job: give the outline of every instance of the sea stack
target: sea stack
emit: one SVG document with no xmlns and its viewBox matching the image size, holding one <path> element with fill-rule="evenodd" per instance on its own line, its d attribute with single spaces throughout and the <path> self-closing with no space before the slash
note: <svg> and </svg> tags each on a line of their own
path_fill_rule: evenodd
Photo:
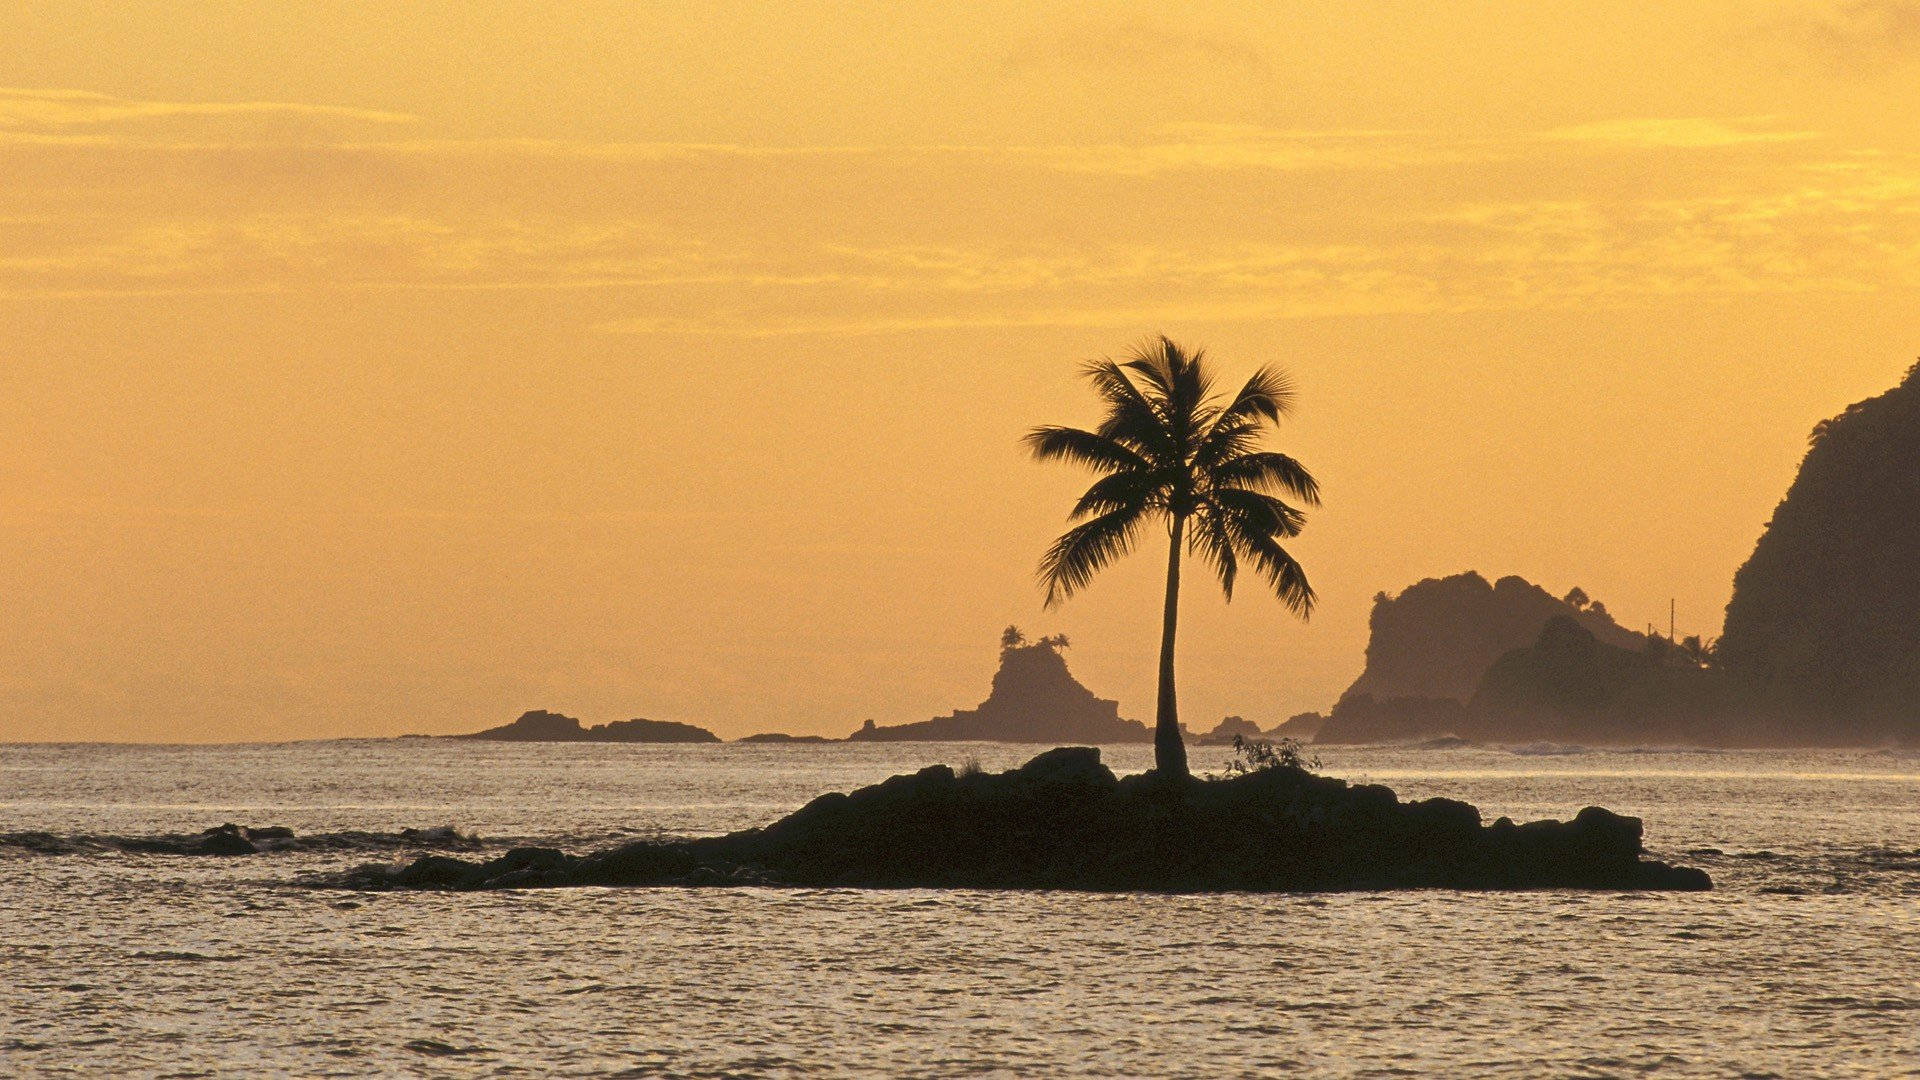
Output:
<svg viewBox="0 0 1920 1080">
<path fill-rule="evenodd" d="M 1144 724 L 1120 717 L 1117 701 L 1100 698 L 1073 678 L 1062 654 L 1068 643 L 1064 637 L 1047 637 L 1031 643 L 1013 627 L 1003 635 L 999 669 L 994 676 L 990 696 L 975 709 L 961 710 L 936 719 L 891 727 L 868 724 L 848 737 L 855 741 L 989 741 L 1056 744 L 1063 743 L 1102 744 L 1150 742 L 1152 734 Z"/>
</svg>

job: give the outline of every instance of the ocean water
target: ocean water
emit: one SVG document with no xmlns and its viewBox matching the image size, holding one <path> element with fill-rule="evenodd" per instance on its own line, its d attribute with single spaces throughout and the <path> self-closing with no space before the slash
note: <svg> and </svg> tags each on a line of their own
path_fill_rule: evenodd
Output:
<svg viewBox="0 0 1920 1080">
<path fill-rule="evenodd" d="M 493 853 L 528 842 L 582 850 L 640 836 L 708 834 L 766 822 L 812 798 L 936 762 L 1010 767 L 1034 748 L 947 744 L 752 746 L 513 745 L 401 739 L 220 747 L 0 746 L 0 1075 L 627 1075 L 1092 1075 L 1920 1076 L 1920 756 L 1895 752 L 1600 752 L 1573 747 L 1321 750 L 1325 772 L 1390 784 L 1404 797 L 1455 796 L 1513 818 L 1567 817 L 1589 803 L 1644 817 L 1655 856 L 1707 868 L 1718 886 L 1711 894 L 1459 893 L 1186 896 L 907 891 L 676 889 L 364 894 L 314 888 L 304 879 L 449 843 Z M 295 829 L 283 850 L 236 858 L 166 854 L 167 838 L 228 822 Z M 1144 768 L 1146 747 L 1109 748 L 1117 771 Z M 1217 768 L 1224 751 L 1199 749 L 1195 768 Z M 400 832 L 446 826 L 475 840 Z"/>
</svg>

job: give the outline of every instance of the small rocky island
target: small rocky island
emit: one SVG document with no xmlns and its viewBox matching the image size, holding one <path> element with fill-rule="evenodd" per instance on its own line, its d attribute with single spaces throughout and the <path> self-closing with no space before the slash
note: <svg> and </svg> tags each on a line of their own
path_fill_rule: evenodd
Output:
<svg viewBox="0 0 1920 1080">
<path fill-rule="evenodd" d="M 544 848 L 518 848 L 487 862 L 427 854 L 402 867 L 365 866 L 321 884 L 347 888 L 468 890 L 582 886 L 771 886 L 873 888 L 1071 889 L 1094 891 L 1334 891 L 1436 888 L 1487 890 L 1537 889 L 1706 890 L 1712 885 L 1705 872 L 1643 859 L 1641 821 L 1589 806 L 1572 820 L 1483 824 L 1477 808 L 1442 797 L 1405 803 L 1384 786 L 1349 784 L 1285 763 L 1226 778 L 1168 783 L 1151 773 L 1118 779 L 1092 747 L 1047 750 L 1018 769 L 992 774 L 937 765 L 848 793 L 826 794 L 770 826 L 709 838 L 639 842 L 583 856 Z"/>
<path fill-rule="evenodd" d="M 678 722 L 634 719 L 586 727 L 576 718 L 542 710 L 526 712 L 512 723 L 475 733 L 450 737 L 466 739 L 520 742 L 708 743 L 721 742 L 720 737 L 703 728 Z"/>
<path fill-rule="evenodd" d="M 1142 722 L 1120 718 L 1117 701 L 1099 698 L 1071 676 L 1061 652 L 1069 643 L 1064 636 L 1049 636 L 1031 642 L 1014 626 L 1002 634 L 999 668 L 993 679 L 990 696 L 977 707 L 921 722 L 892 726 L 877 726 L 871 721 L 848 737 L 850 741 L 991 741 L 1046 744 L 1076 743 L 1107 744 L 1152 742 L 1151 732 Z"/>
</svg>

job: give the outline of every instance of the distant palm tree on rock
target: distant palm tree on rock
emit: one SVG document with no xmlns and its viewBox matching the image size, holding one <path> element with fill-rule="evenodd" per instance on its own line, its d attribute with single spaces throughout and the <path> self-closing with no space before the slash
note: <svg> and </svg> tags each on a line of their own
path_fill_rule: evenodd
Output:
<svg viewBox="0 0 1920 1080">
<path fill-rule="evenodd" d="M 1155 734 L 1155 769 L 1162 777 L 1180 779 L 1190 775 L 1177 716 L 1174 661 L 1182 547 L 1208 560 L 1229 600 L 1241 563 L 1249 563 L 1291 610 L 1305 618 L 1317 599 L 1301 566 L 1279 542 L 1300 534 L 1305 514 L 1279 496 L 1318 506 L 1318 483 L 1300 463 L 1286 454 L 1258 449 L 1261 437 L 1293 408 L 1294 389 L 1280 369 L 1262 366 L 1232 399 L 1217 397 L 1203 351 L 1189 353 L 1163 336 L 1120 361 L 1091 361 L 1084 370 L 1108 412 L 1094 431 L 1052 425 L 1033 429 L 1024 441 L 1036 458 L 1080 464 L 1100 475 L 1076 503 L 1068 521 L 1079 522 L 1049 548 L 1038 567 L 1050 608 L 1086 586 L 1100 569 L 1133 549 L 1145 522 L 1164 521 L 1170 537 Z"/>
</svg>

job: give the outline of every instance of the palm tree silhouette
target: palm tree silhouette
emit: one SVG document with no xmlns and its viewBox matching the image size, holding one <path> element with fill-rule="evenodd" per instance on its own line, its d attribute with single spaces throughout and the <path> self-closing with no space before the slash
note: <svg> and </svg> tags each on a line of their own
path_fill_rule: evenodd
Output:
<svg viewBox="0 0 1920 1080">
<path fill-rule="evenodd" d="M 1176 707 L 1174 660 L 1182 545 L 1211 564 L 1229 601 L 1241 562 L 1250 563 L 1292 612 L 1307 618 L 1317 598 L 1301 566 L 1279 542 L 1299 534 L 1305 514 L 1277 496 L 1285 494 L 1310 507 L 1319 505 L 1318 484 L 1301 463 L 1287 455 L 1257 448 L 1262 435 L 1293 409 L 1294 389 L 1284 372 L 1268 365 L 1259 369 L 1230 401 L 1216 397 L 1203 350 L 1189 353 L 1164 336 L 1135 350 L 1123 363 L 1105 359 L 1086 364 L 1085 373 L 1108 411 L 1095 431 L 1052 425 L 1032 429 L 1024 441 L 1038 461 L 1060 460 L 1086 467 L 1101 475 L 1079 499 L 1068 519 L 1079 523 L 1058 538 L 1041 559 L 1039 572 L 1050 608 L 1086 586 L 1100 569 L 1132 549 L 1146 521 L 1164 520 L 1170 538 L 1155 733 L 1155 769 L 1161 777 L 1181 779 L 1189 775 Z"/>
</svg>

